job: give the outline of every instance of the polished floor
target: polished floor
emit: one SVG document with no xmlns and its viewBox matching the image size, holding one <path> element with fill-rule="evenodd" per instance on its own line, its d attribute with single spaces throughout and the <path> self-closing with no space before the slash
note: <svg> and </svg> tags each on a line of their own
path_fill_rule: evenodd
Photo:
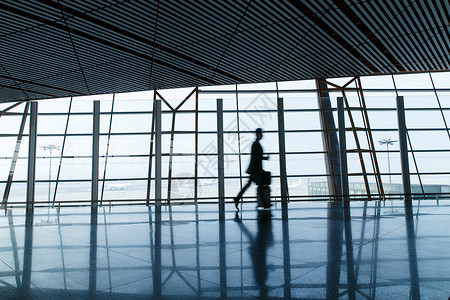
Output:
<svg viewBox="0 0 450 300">
<path fill-rule="evenodd" d="M 10 209 L 0 216 L 0 299 L 217 299 L 249 299 L 256 298 L 279 299 L 434 299 L 448 299 L 450 292 L 450 200 L 434 201 L 413 201 L 412 210 L 404 208 L 403 202 L 352 202 L 350 209 L 337 204 L 321 202 L 289 203 L 288 218 L 282 218 L 281 207 L 275 206 L 270 210 L 257 211 L 252 203 L 244 204 L 240 212 L 236 213 L 232 205 L 227 204 L 223 222 L 219 218 L 217 205 L 190 205 L 162 207 L 160 215 L 153 207 L 135 206 L 99 207 L 97 217 L 91 218 L 90 207 L 70 208 L 35 208 L 33 212 L 18 208 Z"/>
</svg>

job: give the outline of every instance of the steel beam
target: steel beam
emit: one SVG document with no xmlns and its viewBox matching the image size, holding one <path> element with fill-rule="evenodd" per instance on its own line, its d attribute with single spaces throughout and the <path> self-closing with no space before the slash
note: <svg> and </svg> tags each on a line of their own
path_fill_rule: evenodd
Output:
<svg viewBox="0 0 450 300">
<path fill-rule="evenodd" d="M 220 219 L 224 218 L 225 189 L 224 184 L 225 186 L 224 179 L 224 151 L 223 128 L 223 99 L 219 98 L 217 100 L 217 131 L 218 163 L 218 186 L 219 208 L 219 217 Z"/>
</svg>

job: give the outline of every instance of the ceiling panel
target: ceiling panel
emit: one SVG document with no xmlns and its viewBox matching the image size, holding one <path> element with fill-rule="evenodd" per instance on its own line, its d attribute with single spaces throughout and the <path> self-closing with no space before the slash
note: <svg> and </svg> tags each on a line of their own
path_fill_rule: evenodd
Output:
<svg viewBox="0 0 450 300">
<path fill-rule="evenodd" d="M 327 77 L 449 70 L 449 33 L 450 5 L 447 1 L 406 0 L 384 1 L 359 1 L 341 0 L 303 1 L 289 0 L 276 2 L 272 1 L 121 1 L 103 0 L 99 1 L 7 0 L 0 3 L 0 102 L 77 95 L 138 91 L 150 89 L 308 79 Z"/>
</svg>

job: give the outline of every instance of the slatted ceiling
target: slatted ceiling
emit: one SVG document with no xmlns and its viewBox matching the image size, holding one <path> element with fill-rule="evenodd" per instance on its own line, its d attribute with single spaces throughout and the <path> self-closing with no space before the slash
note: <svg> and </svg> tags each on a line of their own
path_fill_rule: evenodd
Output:
<svg viewBox="0 0 450 300">
<path fill-rule="evenodd" d="M 61 15 L 60 14 L 57 10 L 51 9 L 47 10 L 43 10 L 40 3 L 39 2 L 35 0 L 25 1 L 20 1 L 8 0 L 6 1 L 2 1 L 2 4 L 4 4 L 14 8 L 32 13 L 38 12 L 42 17 L 56 21 L 61 19 Z M 30 26 L 28 25 L 28 23 L 26 27 Z"/>
<path fill-rule="evenodd" d="M 101 93 L 144 90 L 151 88 L 171 88 L 202 85 L 306 79 L 321 77 L 360 75 L 406 71 L 440 70 L 449 68 L 449 20 L 450 4 L 446 1 L 405 0 L 387 1 L 352 1 L 346 0 L 306 1 L 162 1 L 160 5 L 155 50 L 153 46 L 157 1 L 62 1 L 64 14 L 70 28 L 78 56 L 78 62 L 57 0 L 9 1 L 0 2 L 0 48 L 0 63 L 7 71 L 2 84 L 12 88 L 0 88 L 0 101 L 6 101 L 17 96 L 17 85 L 7 81 L 10 76 L 25 80 L 19 84 L 38 98 L 47 98 L 42 94 L 65 96 L 86 92 L 86 86 L 79 68 L 81 64 L 92 93 Z M 151 86 L 149 79 L 152 54 L 154 58 Z M 20 99 L 27 99 L 23 91 Z"/>
<path fill-rule="evenodd" d="M 333 12 L 324 16 L 324 18 L 337 33 L 342 36 L 347 40 L 352 42 L 352 46 L 359 51 L 364 54 L 365 57 L 371 61 L 373 61 L 373 65 L 377 68 L 382 72 L 386 72 L 388 70 L 385 66 L 389 66 L 389 69 L 396 68 L 393 64 L 389 62 L 388 58 L 385 58 L 381 52 L 376 48 L 371 46 L 368 42 L 368 36 L 358 32 L 358 25 L 351 23 L 347 18 L 346 20 L 346 15 L 352 18 L 355 18 L 355 14 L 349 12 L 345 13 L 340 10 L 334 10 Z M 350 7 L 345 7 L 348 9 Z M 374 59 L 377 57 L 379 59 Z"/>
<path fill-rule="evenodd" d="M 362 23 L 367 28 L 366 30 L 370 33 L 365 35 L 369 37 L 369 44 L 366 43 L 365 47 L 368 48 L 368 47 L 372 41 L 376 42 L 377 44 L 378 51 L 381 55 L 380 56 L 385 58 L 385 67 L 382 69 L 395 69 L 398 71 L 406 70 L 404 62 L 400 60 L 398 56 L 393 48 L 389 46 L 390 39 L 391 38 L 382 33 L 388 28 L 389 19 L 385 20 L 382 20 L 382 22 L 377 22 L 378 18 L 370 18 L 375 14 L 377 14 L 377 10 L 373 10 L 372 13 L 363 13 L 364 6 L 362 5 L 354 8 L 361 9 L 361 11 L 358 15 Z M 390 18 L 396 18 L 393 14 Z M 366 16 L 371 19 L 363 19 L 367 17 Z M 375 24 L 372 28 L 371 24 Z"/>
<path fill-rule="evenodd" d="M 157 41 L 167 43 L 168 46 L 182 51 L 185 46 L 197 45 L 201 47 L 205 41 L 213 41 L 217 39 L 228 39 L 237 24 L 235 21 L 224 20 L 218 15 L 214 18 L 207 18 L 204 16 L 193 13 L 188 15 L 188 20 L 185 22 L 181 22 L 173 16 L 169 18 L 164 18 L 161 14 L 159 21 L 159 26 L 165 30 L 159 30 L 157 34 Z M 219 52 L 223 50 L 223 49 L 216 46 L 214 49 L 215 53 L 214 57 L 218 56 Z M 226 25 L 226 32 L 222 31 Z M 180 36 L 177 32 L 183 32 Z"/>
<path fill-rule="evenodd" d="M 55 75 L 54 71 L 63 72 L 70 71 L 78 67 L 69 59 L 64 59 L 66 55 L 56 52 L 49 55 L 45 52 L 36 51 L 31 44 L 31 46 L 23 50 L 27 52 L 17 52 L 17 55 L 12 55 L 10 60 L 2 60 L 2 65 L 8 70 L 15 70 L 9 73 L 14 77 L 23 80 L 29 80 L 34 81 L 48 76 Z M 33 55 L 34 59 L 29 61 L 29 55 Z M 7 52 L 3 53 L 7 55 Z"/>
<path fill-rule="evenodd" d="M 40 84 L 44 84 L 60 89 L 74 91 L 72 92 L 66 92 L 72 95 L 77 96 L 81 94 L 88 94 L 83 78 L 83 74 L 78 70 L 73 70 L 66 72 L 52 75 L 35 81 Z M 49 89 L 50 92 L 54 89 Z"/>
<path fill-rule="evenodd" d="M 161 2 L 158 24 L 157 41 L 162 42 L 169 47 L 176 48 L 180 46 L 188 45 L 212 38 L 219 34 L 223 34 L 224 21 L 222 16 L 214 9 L 208 9 L 209 14 L 206 14 L 203 10 L 197 9 L 197 6 L 182 7 L 183 2 Z M 227 34 L 234 25 L 233 21 L 227 20 L 228 24 L 226 31 Z"/>
<path fill-rule="evenodd" d="M 438 69 L 442 67 L 441 65 L 442 61 L 439 57 L 438 52 L 438 48 L 436 44 L 435 35 L 437 33 L 432 30 L 426 30 L 432 26 L 428 26 L 424 21 L 424 15 L 421 11 L 422 6 L 418 6 L 417 4 L 413 4 L 410 10 L 407 9 L 408 17 L 413 17 L 417 19 L 416 26 L 418 26 L 419 32 L 420 37 L 423 44 L 428 40 L 430 42 L 428 43 L 433 59 L 433 63 L 437 65 Z"/>
<path fill-rule="evenodd" d="M 415 14 L 410 10 L 413 8 L 409 7 L 410 8 L 405 8 L 405 13 L 401 17 L 405 20 L 405 24 L 407 24 L 409 30 L 412 34 L 410 35 L 415 42 L 413 49 L 414 52 L 418 53 L 418 56 L 422 56 L 427 55 L 429 59 L 425 60 L 425 66 L 432 69 L 438 69 L 439 67 L 435 60 L 432 48 L 432 43 L 431 39 L 427 45 L 424 44 L 429 37 L 426 37 L 424 32 L 423 33 L 423 28 L 420 24 L 420 20 L 416 20 L 415 24 L 411 24 L 409 20 L 410 16 Z"/>
<path fill-rule="evenodd" d="M 443 69 L 448 67 L 448 65 L 442 57 L 444 57 L 446 53 L 450 53 L 444 51 L 449 50 L 442 44 L 441 37 L 441 30 L 433 29 L 428 31 L 432 37 L 433 43 L 433 47 L 435 51 L 435 56 L 439 62 L 441 68 Z M 430 5 L 428 3 L 424 3 L 418 7 L 421 13 L 421 20 L 423 24 L 424 29 L 428 28 L 439 27 L 439 26 L 436 22 L 432 20 L 431 9 Z"/>
<path fill-rule="evenodd" d="M 379 15 L 374 15 L 378 12 L 374 11 L 367 11 L 371 9 L 362 6 L 367 4 L 365 2 L 361 5 L 355 7 L 355 12 L 362 21 L 367 26 L 369 30 L 383 45 L 383 49 L 379 49 L 379 53 L 380 52 L 384 54 L 388 49 L 392 49 L 389 52 L 395 60 L 399 62 L 402 67 L 408 70 L 408 62 L 401 58 L 396 50 L 398 48 L 394 45 L 400 41 L 392 39 L 392 35 L 389 26 L 389 20 L 380 20 L 381 16 Z M 370 40 L 369 43 L 370 46 Z"/>
<path fill-rule="evenodd" d="M 207 81 L 196 78 L 192 78 L 171 68 L 158 64 L 154 64 L 152 74 L 153 74 L 152 83 L 152 88 L 163 88 L 165 89 L 170 88 L 170 82 L 186 82 L 193 81 L 198 82 L 198 85 L 208 85 Z M 149 77 L 149 72 L 146 78 L 147 86 L 148 88 Z"/>
<path fill-rule="evenodd" d="M 21 83 L 20 86 L 23 89 L 27 91 L 32 92 L 36 94 L 44 95 L 54 97 L 62 97 L 68 92 L 55 89 L 51 89 L 51 88 L 33 84 L 25 83 Z"/>
<path fill-rule="evenodd" d="M 137 51 L 142 52 L 149 51 L 151 47 L 143 42 L 129 37 L 124 34 L 119 34 L 102 26 L 96 24 L 92 24 L 89 20 L 85 20 L 80 18 L 74 18 L 67 21 L 68 25 L 71 29 L 84 32 L 88 35 L 84 37 L 90 39 L 89 44 L 92 44 L 92 48 L 97 46 L 95 42 L 98 32 L 102 32 L 102 40 L 110 41 L 110 43 L 124 47 L 133 51 Z M 80 35 L 75 33 L 73 36 L 78 36 Z"/>
<path fill-rule="evenodd" d="M 228 38 L 217 38 L 213 40 L 206 40 L 200 44 L 201 43 L 195 43 L 186 45 L 181 49 L 177 49 L 177 51 L 182 50 L 188 56 L 196 60 L 202 61 L 206 64 L 212 66 L 212 69 L 216 67 L 221 57 L 218 54 L 218 49 L 225 49 L 228 42 Z M 157 50 L 155 56 L 157 57 L 163 51 Z M 233 78 L 230 76 L 226 76 L 230 79 Z"/>
<path fill-rule="evenodd" d="M 411 10 L 414 9 L 410 6 L 407 7 L 403 5 L 402 7 L 404 10 L 404 14 L 401 15 L 402 18 L 404 18 L 407 29 L 411 33 L 410 38 L 415 39 L 415 49 L 413 48 L 414 51 L 419 51 L 421 56 L 425 54 L 427 50 L 423 45 L 424 41 L 424 37 L 422 32 L 423 30 L 418 19 L 415 20 L 415 24 L 411 24 L 410 20 L 411 16 Z M 425 67 L 434 68 L 438 68 L 434 60 L 432 50 L 429 54 L 430 59 L 429 59 Z M 431 44 L 427 46 L 431 46 Z M 432 49 L 427 49 L 430 50 Z"/>
<path fill-rule="evenodd" d="M 94 1 L 59 1 L 65 6 L 69 6 L 83 12 L 87 12 L 93 14 L 99 11 L 101 12 L 106 11 L 109 9 L 113 9 L 116 7 L 122 7 L 120 8 L 126 7 L 128 1 L 109 1 L 98 0 Z M 49 2 L 49 0 L 43 0 L 40 2 Z"/>
<path fill-rule="evenodd" d="M 162 61 L 167 62 L 171 65 L 171 67 L 174 71 L 185 70 L 184 73 L 187 78 L 193 77 L 191 79 L 197 78 L 203 80 L 209 79 L 213 75 L 213 71 L 209 69 L 203 68 L 194 63 L 187 61 L 183 60 L 179 60 L 177 57 L 165 52 L 159 52 L 155 57 L 158 61 Z M 154 63 L 154 65 L 161 65 L 158 63 Z M 148 70 L 148 74 L 151 72 Z M 194 74 L 197 75 L 198 76 L 194 76 Z"/>
<path fill-rule="evenodd" d="M 431 3 L 425 2 L 426 7 L 423 11 L 427 14 L 426 18 L 429 22 L 430 28 L 434 27 L 440 29 L 433 29 L 438 33 L 437 37 L 439 41 L 439 46 L 441 50 L 441 55 L 444 56 L 449 53 L 450 53 L 450 49 L 449 32 L 442 29 L 445 23 L 443 18 L 445 17 L 441 12 L 442 10 L 438 8 L 439 4 L 436 0 Z M 449 63 L 444 61 L 446 68 L 449 68 Z"/>
</svg>

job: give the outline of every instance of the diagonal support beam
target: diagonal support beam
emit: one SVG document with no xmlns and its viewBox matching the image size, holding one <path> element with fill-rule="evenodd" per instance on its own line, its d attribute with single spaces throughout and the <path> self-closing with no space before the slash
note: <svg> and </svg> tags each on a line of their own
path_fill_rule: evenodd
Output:
<svg viewBox="0 0 450 300">
<path fill-rule="evenodd" d="M 28 112 L 30 104 L 30 102 L 26 102 L 19 131 L 15 148 L 13 156 L 7 181 L 5 188 L 1 207 L 2 209 L 6 208 L 7 203 L 9 196 L 11 188 L 14 175 L 15 168 L 17 161 L 21 144 L 24 130 Z M 15 106 L 17 105 L 12 105 Z"/>
</svg>

